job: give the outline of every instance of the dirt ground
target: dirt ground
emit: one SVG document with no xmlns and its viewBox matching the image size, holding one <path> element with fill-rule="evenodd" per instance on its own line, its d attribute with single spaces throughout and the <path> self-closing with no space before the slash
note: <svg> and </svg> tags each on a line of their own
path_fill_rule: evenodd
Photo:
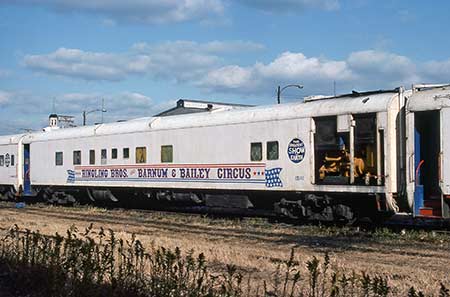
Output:
<svg viewBox="0 0 450 297">
<path fill-rule="evenodd" d="M 81 230 L 93 223 L 95 228 L 109 228 L 115 231 L 118 236 L 129 237 L 132 232 L 146 245 L 164 246 L 170 248 L 179 247 L 184 251 L 193 250 L 204 253 L 208 261 L 214 265 L 232 264 L 263 279 L 269 279 L 280 262 L 288 259 L 292 247 L 299 262 L 305 262 L 313 256 L 322 257 L 326 252 L 330 254 L 333 264 L 349 271 L 354 270 L 358 272 L 365 271 L 372 274 L 387 274 L 390 284 L 398 289 L 397 293 L 406 293 L 411 285 L 427 294 L 436 294 L 441 282 L 450 287 L 450 238 L 445 235 L 430 234 L 409 236 L 408 232 L 395 234 L 381 235 L 367 234 L 353 230 L 313 226 L 293 226 L 281 224 L 271 224 L 263 219 L 245 219 L 241 220 L 213 219 L 198 215 L 122 210 L 107 210 L 100 208 L 70 208 L 29 205 L 22 209 L 16 209 L 11 203 L 0 203 L 0 234 L 15 224 L 22 228 L 37 230 L 45 234 L 63 234 L 73 224 Z"/>
</svg>

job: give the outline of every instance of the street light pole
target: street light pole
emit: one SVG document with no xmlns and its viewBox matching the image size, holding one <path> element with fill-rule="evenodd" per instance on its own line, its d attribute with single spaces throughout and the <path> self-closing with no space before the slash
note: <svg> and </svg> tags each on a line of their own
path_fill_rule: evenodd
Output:
<svg viewBox="0 0 450 297">
<path fill-rule="evenodd" d="M 277 103 L 280 104 L 281 102 L 281 88 L 282 87 L 278 86 L 277 91 Z"/>
<path fill-rule="evenodd" d="M 87 125 L 86 124 L 86 116 L 91 113 L 101 111 L 102 113 L 102 124 L 103 122 L 103 113 L 107 112 L 107 111 L 104 107 L 103 105 L 102 108 L 103 109 L 97 109 L 89 111 L 83 111 L 83 126 Z"/>
<path fill-rule="evenodd" d="M 296 87 L 300 89 L 304 88 L 303 87 L 303 85 L 293 84 L 289 84 L 291 85 L 287 85 L 282 88 L 280 87 L 282 86 L 278 86 L 277 91 L 277 101 L 279 105 L 281 102 L 281 95 L 282 91 L 286 89 L 287 88 L 292 87 Z"/>
</svg>

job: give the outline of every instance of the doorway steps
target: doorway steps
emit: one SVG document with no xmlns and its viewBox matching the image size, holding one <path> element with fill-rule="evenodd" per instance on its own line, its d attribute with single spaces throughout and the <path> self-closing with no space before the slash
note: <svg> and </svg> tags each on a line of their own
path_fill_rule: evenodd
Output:
<svg viewBox="0 0 450 297">
<path fill-rule="evenodd" d="M 441 217 L 442 215 L 442 211 L 441 200 L 440 198 L 436 199 L 428 199 L 424 200 L 424 206 L 420 208 L 420 214 L 421 216 L 432 217 Z"/>
</svg>

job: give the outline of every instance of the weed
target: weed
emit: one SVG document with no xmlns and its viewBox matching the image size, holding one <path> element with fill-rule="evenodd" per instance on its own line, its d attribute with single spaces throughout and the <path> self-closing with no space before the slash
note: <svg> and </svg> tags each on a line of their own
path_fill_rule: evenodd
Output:
<svg viewBox="0 0 450 297">
<path fill-rule="evenodd" d="M 261 296 L 292 297 L 344 297 L 357 296 L 378 297 L 393 296 L 394 288 L 390 287 L 388 275 L 370 275 L 365 272 L 346 271 L 331 264 L 331 257 L 326 253 L 323 258 L 313 257 L 305 261 L 306 275 L 301 275 L 302 266 L 293 248 L 287 261 L 281 261 L 270 283 L 265 281 L 261 284 L 250 275 L 231 264 L 226 265 L 223 271 L 212 270 L 202 253 L 197 254 L 192 250 L 184 253 L 178 248 L 173 249 L 151 246 L 146 248 L 134 235 L 127 239 L 118 238 L 112 230 L 99 229 L 95 231 L 92 224 L 84 230 L 79 230 L 74 226 L 68 229 L 65 236 L 58 235 L 46 236 L 37 231 L 21 229 L 15 224 L 0 243 L 0 270 L 6 267 L 11 282 L 7 284 L 14 293 L 31 296 L 153 296 L 226 297 Z M 450 297 L 450 290 L 442 283 L 438 293 L 438 297 Z M 422 292 L 411 287 L 407 296 L 412 297 L 424 296 Z M 4 289 L 1 282 L 0 289 Z"/>
</svg>

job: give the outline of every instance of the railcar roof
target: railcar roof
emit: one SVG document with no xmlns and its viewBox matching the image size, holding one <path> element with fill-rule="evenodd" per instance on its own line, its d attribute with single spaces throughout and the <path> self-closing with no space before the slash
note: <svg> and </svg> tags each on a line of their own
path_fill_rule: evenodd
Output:
<svg viewBox="0 0 450 297">
<path fill-rule="evenodd" d="M 214 111 L 194 114 L 190 114 L 162 117 L 152 117 L 136 119 L 123 122 L 110 123 L 90 126 L 61 129 L 45 132 L 32 133 L 25 138 L 24 143 L 39 141 L 108 135 L 161 130 L 178 129 L 207 126 L 224 125 L 286 119 L 334 115 L 354 113 L 370 113 L 383 111 L 387 111 L 389 105 L 394 97 L 398 94 L 398 90 L 391 90 L 366 93 L 353 93 L 346 96 L 341 96 L 329 98 L 323 98 L 306 102 L 296 102 L 277 105 L 263 106 L 245 108 L 225 111 Z"/>
<path fill-rule="evenodd" d="M 17 134 L 15 135 L 10 135 L 0 136 L 0 145 L 18 144 L 16 143 L 18 143 L 20 139 L 24 134 Z"/>
<path fill-rule="evenodd" d="M 444 85 L 437 87 L 425 88 L 414 93 L 411 96 L 408 100 L 407 109 L 414 112 L 419 111 L 433 110 L 437 110 L 446 107 L 450 107 L 450 85 Z"/>
</svg>

